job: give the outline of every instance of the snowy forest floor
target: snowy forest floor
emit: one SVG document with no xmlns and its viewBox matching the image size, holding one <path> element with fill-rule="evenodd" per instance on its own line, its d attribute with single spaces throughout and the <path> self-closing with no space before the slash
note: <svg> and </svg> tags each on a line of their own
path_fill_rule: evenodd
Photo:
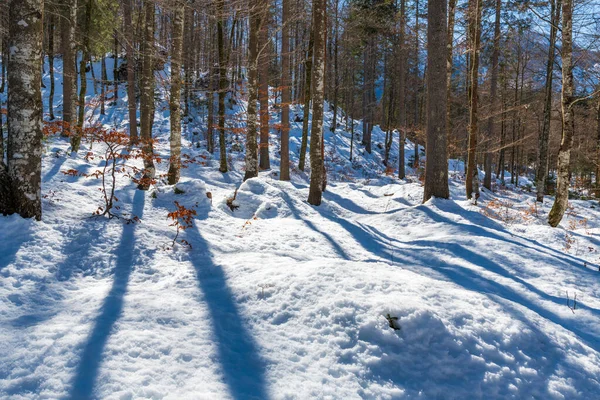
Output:
<svg viewBox="0 0 600 400">
<path fill-rule="evenodd" d="M 197 145 L 203 117 L 195 114 L 185 123 L 184 153 L 201 161 L 183 168 L 179 194 L 162 182 L 148 192 L 139 191 L 128 179 L 120 177 L 117 194 L 122 211 L 140 218 L 138 224 L 90 217 L 101 203 L 98 180 L 61 174 L 69 168 L 93 173 L 104 161 L 83 159 L 85 152 L 102 150 L 84 143 L 80 156 L 68 156 L 68 140 L 54 136 L 48 139 L 43 164 L 44 219 L 41 223 L 14 216 L 0 217 L 0 397 L 15 399 L 60 398 L 141 399 L 255 398 L 259 399 L 354 398 L 493 398 L 594 399 L 600 392 L 600 204 L 576 199 L 560 227 L 552 230 L 545 222 L 552 198 L 535 208 L 533 195 L 520 188 L 484 192 L 478 206 L 466 201 L 460 173 L 451 174 L 451 199 L 421 203 L 423 186 L 413 175 L 402 181 L 384 176 L 379 146 L 369 156 L 358 146 L 354 163 L 348 162 L 349 134 L 342 129 L 326 134 L 330 181 L 320 208 L 308 205 L 308 174 L 293 169 L 291 182 L 278 182 L 278 146 L 276 130 L 272 134 L 272 169 L 243 184 L 243 152 L 234 150 L 245 141 L 231 135 L 229 173 L 218 173 L 218 160 Z M 198 211 L 193 226 L 180 235 L 192 246 L 169 245 L 176 232 L 166 215 L 174 209 L 174 200 Z M 155 115 L 156 152 L 168 160 L 168 108 L 163 96 Z M 118 104 L 107 108 L 107 116 L 99 118 L 97 108 L 88 117 L 119 129 L 127 126 L 126 94 L 122 90 Z M 292 162 L 296 165 L 300 131 L 297 123 L 292 131 Z M 230 109 L 230 121 L 244 108 L 242 103 Z M 233 212 L 226 203 L 239 186 Z M 374 129 L 374 144 L 383 142 L 383 131 Z M 168 167 L 164 161 L 157 167 L 162 174 Z M 275 125 L 279 114 L 274 108 L 271 119 Z"/>
</svg>

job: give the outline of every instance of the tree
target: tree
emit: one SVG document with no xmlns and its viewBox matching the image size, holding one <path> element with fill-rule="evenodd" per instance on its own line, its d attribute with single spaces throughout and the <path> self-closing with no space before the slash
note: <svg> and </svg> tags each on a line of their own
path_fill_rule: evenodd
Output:
<svg viewBox="0 0 600 400">
<path fill-rule="evenodd" d="M 429 0 L 428 7 L 427 50 L 428 54 L 427 61 L 427 107 L 426 112 L 427 121 L 426 164 L 425 169 L 424 202 L 432 197 L 449 198 L 448 177 L 447 144 L 446 115 L 446 75 L 447 67 L 446 63 L 447 21 L 446 23 L 447 5 L 446 0 Z"/>
<path fill-rule="evenodd" d="M 269 46 L 268 25 L 267 20 L 268 16 L 266 13 L 258 35 L 259 44 L 258 77 L 259 83 L 258 98 L 260 106 L 260 143 L 259 148 L 260 152 L 259 163 L 260 170 L 265 170 L 270 169 L 269 148 L 269 60 Z M 265 1 L 265 7 L 269 1 Z"/>
<path fill-rule="evenodd" d="M 289 155 L 289 141 L 290 121 L 289 121 L 291 97 L 290 66 L 290 59 L 291 57 L 289 48 L 290 34 L 290 15 L 289 6 L 290 0 L 282 0 L 282 33 L 281 56 L 282 60 L 281 65 L 282 70 L 281 75 L 281 84 L 282 88 L 281 101 L 281 149 L 280 172 L 280 180 L 285 181 L 290 180 Z"/>
<path fill-rule="evenodd" d="M 468 156 L 466 178 L 466 194 L 468 199 L 471 199 L 473 195 L 477 198 L 479 197 L 478 176 L 476 161 L 476 154 L 478 130 L 478 92 L 479 70 L 479 57 L 481 30 L 482 0 L 470 0 L 469 5 L 469 48 L 470 52 L 469 73 L 469 85 L 468 89 L 469 107 L 468 146 Z"/>
<path fill-rule="evenodd" d="M 130 143 L 134 144 L 138 142 L 136 100 L 135 77 L 135 62 L 133 29 L 125 29 L 127 68 L 127 89 L 129 124 Z M 123 0 L 123 9 L 124 23 L 125 27 L 133 27 L 132 14 L 132 0 Z"/>
<path fill-rule="evenodd" d="M 303 114 L 303 123 L 301 145 L 299 160 L 299 169 L 304 172 L 305 166 L 305 161 L 308 144 L 309 117 L 312 92 L 312 81 L 311 83 L 312 75 L 313 62 L 314 40 L 314 32 L 311 26 L 310 35 L 305 63 L 304 105 Z"/>
<path fill-rule="evenodd" d="M 173 11 L 172 36 L 171 73 L 170 112 L 170 162 L 168 174 L 168 183 L 172 185 L 178 182 L 180 177 L 181 157 L 181 117 L 180 113 L 181 95 L 181 64 L 183 43 L 184 27 L 184 2 L 178 0 Z"/>
<path fill-rule="evenodd" d="M 61 38 L 63 58 L 63 113 L 62 117 L 64 124 L 63 135 L 67 136 L 70 132 L 71 125 L 76 114 L 76 105 L 75 101 L 76 97 L 77 83 L 75 67 L 75 32 L 77 17 L 77 0 L 62 0 L 62 6 L 63 14 L 61 20 Z"/>
<path fill-rule="evenodd" d="M 543 202 L 545 191 L 546 178 L 548 174 L 548 146 L 552 108 L 553 76 L 556 49 L 557 33 L 560 20 L 561 0 L 550 0 L 551 9 L 550 38 L 546 68 L 546 73 L 545 92 L 543 122 L 538 141 L 538 155 L 536 175 L 536 201 Z"/>
<path fill-rule="evenodd" d="M 87 88 L 86 68 L 87 62 L 90 56 L 90 44 L 92 4 L 92 0 L 86 0 L 85 7 L 85 11 L 83 25 L 82 29 L 83 33 L 83 49 L 79 67 L 80 79 L 80 89 L 78 101 L 78 110 L 77 129 L 75 132 L 71 132 L 71 148 L 72 152 L 77 153 L 79 150 L 84 122 L 86 101 L 85 100 Z"/>
<path fill-rule="evenodd" d="M 8 65 L 8 127 L 7 166 L 13 200 L 14 210 L 0 210 L 4 213 L 16 211 L 24 218 L 34 217 L 38 220 L 42 218 L 41 195 L 42 113 L 41 74 L 43 27 L 43 0 L 11 0 L 9 8 L 9 37 L 10 55 Z M 5 201 L 0 201 L 1 206 Z"/>
<path fill-rule="evenodd" d="M 218 0 L 216 4 L 217 14 L 217 26 L 218 58 L 219 80 L 218 105 L 219 123 L 219 133 L 220 165 L 219 172 L 226 173 L 228 169 L 227 165 L 225 133 L 225 98 L 227 86 L 227 79 L 226 75 L 227 71 L 227 67 L 224 42 L 223 15 L 224 11 L 223 6 L 224 0 Z"/>
<path fill-rule="evenodd" d="M 139 190 L 148 190 L 152 181 L 155 176 L 155 168 L 152 156 L 153 154 L 152 131 L 154 116 L 154 57 L 153 53 L 154 49 L 154 36 L 155 8 L 153 0 L 145 0 L 143 8 L 144 22 L 144 35 L 143 42 L 141 84 L 140 118 L 141 126 L 140 134 L 144 156 L 144 170 L 143 177 L 138 186 Z"/>
<path fill-rule="evenodd" d="M 326 12 L 327 0 L 313 0 L 313 6 L 312 27 L 314 34 L 313 84 L 313 115 L 311 131 L 310 150 L 310 156 L 311 172 L 308 202 L 313 205 L 320 206 L 322 199 L 322 193 L 325 176 L 324 161 L 322 151 L 323 141 L 324 88 L 326 39 L 327 31 L 325 22 L 326 20 Z"/>
<path fill-rule="evenodd" d="M 496 0 L 495 11 L 494 32 L 493 49 L 492 53 L 490 101 L 491 103 L 490 112 L 492 113 L 488 120 L 486 150 L 484 157 L 484 168 L 485 174 L 483 186 L 489 190 L 491 190 L 492 174 L 492 155 L 489 149 L 491 140 L 495 137 L 495 119 L 493 115 L 496 111 L 498 78 L 500 44 L 500 27 L 501 5 L 501 0 Z"/>
<path fill-rule="evenodd" d="M 557 227 L 563 217 L 568 205 L 568 195 L 570 180 L 570 159 L 573 142 L 574 128 L 574 111 L 573 107 L 574 103 L 573 54 L 573 28 L 572 24 L 573 12 L 573 0 L 563 0 L 562 9 L 562 48 L 561 52 L 562 66 L 562 83 L 561 102 L 562 124 L 562 137 L 558 155 L 557 170 L 557 186 L 555 200 L 548 217 L 548 223 L 553 227 Z"/>
<path fill-rule="evenodd" d="M 258 62 L 259 56 L 258 37 L 263 21 L 264 7 L 264 0 L 251 0 L 249 3 L 249 28 L 248 51 L 248 95 L 247 118 L 246 148 L 245 165 L 246 171 L 244 177 L 244 181 L 258 176 L 258 156 L 257 133 L 257 111 L 256 104 L 258 97 Z"/>
</svg>

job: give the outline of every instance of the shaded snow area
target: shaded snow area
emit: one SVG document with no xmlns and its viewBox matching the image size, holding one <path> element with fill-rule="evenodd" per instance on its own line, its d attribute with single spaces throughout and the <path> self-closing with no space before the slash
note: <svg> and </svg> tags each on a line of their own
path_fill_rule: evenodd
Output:
<svg viewBox="0 0 600 400">
<path fill-rule="evenodd" d="M 121 211 L 140 218 L 138 223 L 89 217 L 102 203 L 98 179 L 62 175 L 69 168 L 89 173 L 104 165 L 102 159 L 84 160 L 85 151 L 102 152 L 101 145 L 84 143 L 79 155 L 70 157 L 68 140 L 53 135 L 46 141 L 43 163 L 44 221 L 37 222 L 13 216 L 0 218 L 0 398 L 15 399 L 346 399 L 363 398 L 478 399 L 597 399 L 600 395 L 600 223 L 598 202 L 576 200 L 560 227 L 552 230 L 545 222 L 552 198 L 534 209 L 532 194 L 517 188 L 483 193 L 478 205 L 465 201 L 459 167 L 450 181 L 452 200 L 434 200 L 421 205 L 423 187 L 411 170 L 407 181 L 384 176 L 380 146 L 385 134 L 375 127 L 373 155 L 364 154 L 359 144 L 354 164 L 348 160 L 350 140 L 343 124 L 334 134 L 326 130 L 329 184 L 320 208 L 308 205 L 308 174 L 297 169 L 300 128 L 294 123 L 291 144 L 293 168 L 291 183 L 277 181 L 278 131 L 272 130 L 272 170 L 242 184 L 244 138 L 231 135 L 229 173 L 218 173 L 218 156 L 204 151 L 202 113 L 198 110 L 184 124 L 184 154 L 198 161 L 183 169 L 178 191 L 161 181 L 148 192 L 138 191 L 129 179 L 119 176 L 117 191 Z M 166 215 L 175 209 L 174 200 L 197 211 L 192 226 L 179 235 L 192 245 L 172 244 L 176 229 Z M 88 118 L 122 129 L 127 123 L 126 94 L 122 86 L 119 100 L 100 118 L 96 108 Z M 155 122 L 156 152 L 168 160 L 168 106 L 163 100 L 157 105 Z M 243 115 L 244 102 L 230 108 L 230 122 Z M 157 165 L 160 174 L 167 171 L 166 162 Z M 277 123 L 278 110 L 272 109 L 272 124 Z M 92 82 L 87 100 L 94 99 Z M 413 152 L 410 142 L 406 147 L 407 157 Z M 391 155 L 399 154 L 396 142 Z M 60 97 L 55 103 L 60 116 Z"/>
</svg>

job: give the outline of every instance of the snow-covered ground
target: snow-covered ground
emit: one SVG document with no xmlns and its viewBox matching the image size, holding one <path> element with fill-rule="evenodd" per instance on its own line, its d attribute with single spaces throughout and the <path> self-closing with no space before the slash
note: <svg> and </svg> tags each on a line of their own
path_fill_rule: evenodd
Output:
<svg viewBox="0 0 600 400">
<path fill-rule="evenodd" d="M 68 140 L 54 136 L 48 139 L 43 164 L 44 221 L 37 222 L 13 216 L 0 218 L 0 398 L 20 399 L 91 398 L 114 399 L 233 399 L 382 398 L 470 399 L 477 398 L 595 399 L 600 397 L 600 227 L 598 202 L 576 200 L 560 228 L 553 229 L 544 224 L 552 199 L 534 209 L 533 195 L 520 189 L 484 192 L 477 206 L 466 201 L 459 172 L 450 180 L 452 199 L 421 203 L 422 186 L 414 174 L 404 181 L 382 175 L 381 130 L 374 129 L 374 155 L 367 155 L 358 144 L 354 163 L 349 162 L 349 134 L 342 129 L 325 135 L 330 179 L 321 207 L 308 205 L 308 175 L 294 168 L 291 182 L 277 181 L 279 146 L 275 129 L 272 136 L 272 170 L 242 184 L 243 152 L 232 150 L 228 174 L 218 173 L 218 159 L 195 145 L 203 129 L 201 112 L 185 125 L 185 153 L 202 161 L 183 168 L 179 194 L 162 182 L 148 192 L 138 191 L 127 178 L 120 178 L 117 195 L 123 211 L 140 218 L 139 224 L 89 217 L 101 203 L 98 180 L 61 174 L 68 169 L 91 172 L 104 163 L 100 159 L 84 160 L 87 143 L 77 157 L 67 156 Z M 180 235 L 192 245 L 169 248 L 176 231 L 167 218 L 175 200 L 197 211 L 193 226 Z M 158 152 L 168 160 L 168 106 L 163 100 L 156 108 L 155 131 Z M 119 100 L 100 121 L 121 128 L 127 126 L 126 94 L 122 86 Z M 292 135 L 292 163 L 296 166 L 301 124 L 294 124 Z M 238 187 L 234 211 L 226 204 Z M 243 111 L 242 104 L 232 108 L 230 120 Z M 567 304 L 567 294 L 578 301 L 574 311 Z M 451 161 L 451 169 L 461 172 L 460 163 Z M 166 162 L 158 164 L 160 174 L 166 172 Z M 60 116 L 60 97 L 55 105 Z M 410 142 L 405 153 L 413 154 Z M 97 119 L 98 108 L 89 117 Z"/>
</svg>

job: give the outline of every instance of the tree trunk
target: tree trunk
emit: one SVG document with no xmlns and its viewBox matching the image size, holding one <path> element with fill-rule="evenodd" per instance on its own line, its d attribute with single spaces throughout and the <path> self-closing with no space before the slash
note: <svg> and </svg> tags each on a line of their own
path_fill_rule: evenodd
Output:
<svg viewBox="0 0 600 400">
<path fill-rule="evenodd" d="M 281 100 L 282 104 L 281 119 L 281 149 L 280 172 L 280 180 L 285 181 L 290 180 L 289 161 L 289 139 L 290 123 L 289 119 L 290 113 L 291 94 L 290 69 L 290 51 L 289 46 L 290 38 L 289 31 L 290 13 L 289 6 L 290 0 L 282 0 L 282 37 L 281 52 L 282 62 L 281 66 L 282 70 L 281 81 L 282 91 Z"/>
<path fill-rule="evenodd" d="M 54 44 L 55 22 L 54 14 L 50 14 L 48 24 L 48 49 L 49 69 L 50 79 L 49 104 L 49 118 L 51 121 L 55 119 L 53 106 L 55 89 L 54 68 Z"/>
<path fill-rule="evenodd" d="M 218 101 L 219 127 L 220 162 L 219 172 L 226 173 L 228 169 L 227 165 L 225 131 L 225 98 L 227 87 L 227 68 L 224 42 L 223 21 L 223 0 L 217 0 L 217 31 L 218 53 L 219 81 Z"/>
<path fill-rule="evenodd" d="M 335 0 L 335 33 L 333 39 L 333 79 L 334 89 L 333 100 L 333 117 L 330 129 L 331 132 L 335 132 L 337 125 L 338 101 L 339 74 L 338 63 L 338 53 L 339 31 L 339 21 L 338 14 L 339 4 L 339 0 Z"/>
<path fill-rule="evenodd" d="M 87 86 L 86 67 L 90 52 L 90 39 L 89 41 L 91 22 L 92 0 L 87 0 L 85 8 L 85 15 L 84 26 L 82 27 L 83 35 L 83 48 L 81 58 L 79 65 L 80 87 L 78 102 L 78 109 L 77 130 L 72 132 L 71 141 L 71 149 L 73 153 L 77 153 L 79 150 L 82 135 L 85 116 L 86 96 Z"/>
<path fill-rule="evenodd" d="M 453 40 L 454 36 L 455 20 L 457 0 L 449 0 L 448 11 L 447 49 L 446 94 L 447 101 L 446 118 L 446 125 L 448 132 L 448 140 L 452 143 L 453 135 L 451 113 L 452 87 L 453 61 Z"/>
<path fill-rule="evenodd" d="M 134 38 L 132 26 L 132 0 L 123 0 L 123 13 L 125 26 L 129 29 L 125 29 L 127 66 L 127 87 L 129 126 L 130 143 L 134 144 L 138 142 L 136 101 L 135 78 L 135 69 Z"/>
<path fill-rule="evenodd" d="M 73 124 L 76 113 L 76 100 L 77 81 L 75 67 L 75 31 L 77 20 L 77 0 L 63 0 L 62 4 L 63 12 L 61 23 L 61 37 L 63 57 L 63 114 L 62 118 L 64 122 L 62 136 L 67 136 L 71 134 L 71 125 Z"/>
<path fill-rule="evenodd" d="M 572 37 L 573 31 L 572 26 L 573 0 L 563 0 L 562 9 L 562 48 L 561 52 L 562 66 L 562 78 L 561 111 L 563 116 L 562 131 L 562 138 L 558 155 L 557 170 L 557 185 L 555 201 L 549 214 L 548 221 L 552 227 L 556 227 L 562 219 L 568 205 L 568 194 L 570 179 L 570 155 L 573 143 L 574 127 L 574 121 L 573 98 L 574 91 L 573 68 L 572 52 L 573 44 Z"/>
<path fill-rule="evenodd" d="M 479 53 L 481 30 L 482 0 L 470 0 L 469 7 L 469 42 L 471 55 L 469 87 L 468 90 L 470 112 L 469 113 L 468 142 L 468 157 L 466 177 L 466 191 L 467 199 L 471 199 L 474 195 L 476 199 L 479 197 L 477 168 L 476 161 L 476 154 L 478 130 L 478 87 L 479 65 Z"/>
<path fill-rule="evenodd" d="M 405 179 L 405 148 L 407 123 L 406 100 L 406 71 L 407 67 L 406 58 L 405 28 L 406 22 L 406 14 L 405 0 L 400 0 L 400 12 L 399 41 L 398 80 L 399 91 L 398 95 L 399 117 L 400 128 L 399 137 L 399 166 L 398 175 L 399 179 Z"/>
<path fill-rule="evenodd" d="M 12 191 L 12 199 L 0 199 L 0 206 L 14 204 L 14 209 L 0 210 L 3 213 L 17 212 L 24 218 L 34 217 L 39 221 L 42 215 L 41 196 L 42 115 L 41 74 L 43 27 L 43 0 L 11 0 L 9 7 L 9 36 L 10 58 L 8 64 L 8 125 L 7 165 Z"/>
<path fill-rule="evenodd" d="M 268 105 L 269 95 L 268 85 L 269 79 L 269 61 L 268 30 L 267 15 L 265 15 L 259 34 L 259 64 L 258 62 L 259 88 L 258 96 L 260 107 L 260 143 L 259 147 L 260 151 L 259 166 L 262 171 L 270 168 L 269 151 L 269 109 Z"/>
<path fill-rule="evenodd" d="M 181 95 L 181 64 L 183 44 L 184 26 L 184 2 L 178 1 L 173 11 L 172 34 L 171 72 L 170 111 L 170 161 L 168 173 L 168 183 L 172 185 L 176 184 L 180 178 L 181 156 L 181 117 L 180 113 Z"/>
<path fill-rule="evenodd" d="M 312 89 L 311 86 L 313 60 L 314 40 L 314 32 L 311 26 L 306 62 L 305 60 L 305 76 L 304 99 L 303 122 L 303 126 L 300 152 L 299 159 L 299 169 L 304 172 L 305 169 L 305 161 L 308 144 L 309 115 L 310 111 Z"/>
<path fill-rule="evenodd" d="M 117 32 L 115 28 L 114 35 L 114 46 L 113 53 L 114 57 L 113 68 L 113 89 L 114 91 L 113 100 L 115 107 L 119 96 L 118 93 L 118 62 L 119 46 Z"/>
<path fill-rule="evenodd" d="M 491 190 L 492 178 L 492 155 L 490 151 L 490 143 L 495 137 L 495 119 L 493 115 L 496 111 L 497 101 L 496 103 L 498 76 L 499 55 L 500 45 L 500 34 L 501 0 L 496 0 L 495 14 L 494 33 L 493 50 L 492 55 L 490 101 L 490 112 L 491 114 L 488 120 L 486 150 L 484 157 L 484 168 L 485 174 L 483 186 L 489 190 Z"/>
<path fill-rule="evenodd" d="M 154 2 L 150 0 L 146 0 L 143 5 L 144 13 L 144 31 L 142 61 L 141 86 L 140 115 L 141 128 L 140 132 L 144 162 L 144 169 L 143 176 L 138 186 L 139 190 L 148 190 L 155 175 L 155 168 L 153 160 L 152 125 L 153 125 L 154 97 L 154 58 L 153 54 L 154 48 L 154 37 L 155 7 Z"/>
<path fill-rule="evenodd" d="M 326 12 L 327 0 L 313 0 L 313 20 L 312 24 L 314 33 L 314 59 L 313 78 L 314 82 L 313 105 L 313 117 L 311 131 L 310 154 L 311 171 L 308 201 L 311 204 L 316 206 L 321 205 L 323 185 L 325 178 L 325 174 L 323 154 L 323 121 L 325 65 L 326 37 L 327 32 L 326 27 Z"/>
<path fill-rule="evenodd" d="M 543 202 L 545 193 L 546 180 L 548 173 L 548 147 L 552 107 L 552 94 L 553 76 L 558 28 L 560 21 L 561 0 L 550 0 L 551 8 L 551 14 L 550 39 L 546 69 L 545 93 L 543 123 L 538 142 L 538 154 L 536 176 L 536 201 Z"/>
<path fill-rule="evenodd" d="M 429 0 L 428 24 L 427 33 L 428 52 L 427 63 L 427 129 L 425 178 L 423 202 L 427 201 L 432 197 L 449 198 L 446 114 L 447 108 L 446 103 L 447 99 L 446 95 L 447 61 L 446 53 L 447 33 L 447 23 L 446 18 L 447 4 L 446 0 Z"/>
<path fill-rule="evenodd" d="M 100 113 L 101 115 L 105 115 L 105 111 L 106 91 L 107 77 L 106 58 L 104 54 L 102 54 L 101 61 L 101 109 Z"/>
<path fill-rule="evenodd" d="M 258 97 L 258 58 L 259 54 L 258 43 L 258 36 L 261 28 L 263 15 L 263 10 L 261 9 L 264 4 L 264 0 L 251 0 L 250 5 L 248 51 L 248 95 L 247 118 L 246 152 L 245 163 L 246 170 L 244 178 L 244 181 L 258 176 L 258 157 L 257 134 L 257 110 L 256 105 Z"/>
</svg>

